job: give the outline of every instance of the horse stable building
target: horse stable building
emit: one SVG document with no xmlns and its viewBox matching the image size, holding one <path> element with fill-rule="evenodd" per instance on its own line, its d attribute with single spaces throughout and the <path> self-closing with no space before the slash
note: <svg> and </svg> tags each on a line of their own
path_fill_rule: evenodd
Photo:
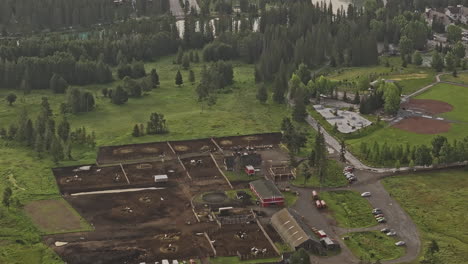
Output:
<svg viewBox="0 0 468 264">
<path fill-rule="evenodd" d="M 284 197 L 280 191 L 277 187 L 271 180 L 265 180 L 257 180 L 250 183 L 250 188 L 254 194 L 258 197 L 259 203 L 262 207 L 279 206 L 284 206 L 284 201 L 285 203 Z"/>
</svg>

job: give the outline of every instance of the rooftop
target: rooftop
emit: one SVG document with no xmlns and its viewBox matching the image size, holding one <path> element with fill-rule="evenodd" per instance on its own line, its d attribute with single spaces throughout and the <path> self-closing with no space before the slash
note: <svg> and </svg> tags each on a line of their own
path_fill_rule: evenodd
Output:
<svg viewBox="0 0 468 264">
<path fill-rule="evenodd" d="M 268 180 L 255 180 L 257 181 L 250 182 L 250 184 L 255 190 L 261 198 L 278 197 L 283 197 L 283 196 L 277 187 L 272 181 Z"/>
<path fill-rule="evenodd" d="M 292 210 L 288 208 L 284 208 L 273 215 L 271 219 L 272 224 L 281 237 L 286 242 L 291 246 L 295 248 L 299 246 L 308 240 L 312 240 L 317 243 L 320 243 L 313 233 L 311 229 L 301 220 L 299 215 Z"/>
</svg>

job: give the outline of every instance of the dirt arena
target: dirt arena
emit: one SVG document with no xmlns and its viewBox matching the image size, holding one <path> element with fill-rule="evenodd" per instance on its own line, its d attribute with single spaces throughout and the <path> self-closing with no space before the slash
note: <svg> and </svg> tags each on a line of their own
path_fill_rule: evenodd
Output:
<svg viewBox="0 0 468 264">
<path fill-rule="evenodd" d="M 403 109 L 419 111 L 429 114 L 434 115 L 447 112 L 451 112 L 453 110 L 453 106 L 445 102 L 436 100 L 426 99 L 410 99 L 409 102 L 402 104 L 401 106 Z"/>
<path fill-rule="evenodd" d="M 444 133 L 449 131 L 451 127 L 451 123 L 444 121 L 434 119 L 430 119 L 421 117 L 410 117 L 403 120 L 393 126 L 394 127 L 402 130 L 419 134 L 437 134 Z"/>
</svg>

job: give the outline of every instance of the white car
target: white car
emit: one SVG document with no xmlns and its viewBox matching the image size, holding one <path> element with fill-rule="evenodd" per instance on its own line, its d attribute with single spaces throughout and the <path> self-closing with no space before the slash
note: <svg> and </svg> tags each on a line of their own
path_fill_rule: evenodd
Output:
<svg viewBox="0 0 468 264">
<path fill-rule="evenodd" d="M 386 234 L 388 236 L 396 236 L 396 232 L 395 231 L 391 231 Z"/>
<path fill-rule="evenodd" d="M 406 243 L 403 241 L 399 241 L 394 244 L 397 246 L 404 246 Z"/>
<path fill-rule="evenodd" d="M 364 192 L 360 195 L 363 197 L 370 197 L 371 195 L 371 193 L 369 192 Z"/>
</svg>

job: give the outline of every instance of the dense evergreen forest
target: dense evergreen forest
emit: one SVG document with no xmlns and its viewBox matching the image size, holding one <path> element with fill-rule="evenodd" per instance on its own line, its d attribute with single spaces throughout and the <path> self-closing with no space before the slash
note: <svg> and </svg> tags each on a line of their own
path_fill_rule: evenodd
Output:
<svg viewBox="0 0 468 264">
<path fill-rule="evenodd" d="M 119 20 L 124 20 L 134 16 L 151 16 L 163 14 L 169 10 L 169 2 L 166 0 L 137 0 L 135 1 L 123 0 L 21 0 L 0 0 L 0 26 L 3 30 L 4 36 L 8 32 L 14 33 L 18 32 L 41 31 L 46 29 L 53 30 L 57 30 L 72 27 L 87 27 L 94 24 L 103 23 L 110 23 Z"/>
</svg>

